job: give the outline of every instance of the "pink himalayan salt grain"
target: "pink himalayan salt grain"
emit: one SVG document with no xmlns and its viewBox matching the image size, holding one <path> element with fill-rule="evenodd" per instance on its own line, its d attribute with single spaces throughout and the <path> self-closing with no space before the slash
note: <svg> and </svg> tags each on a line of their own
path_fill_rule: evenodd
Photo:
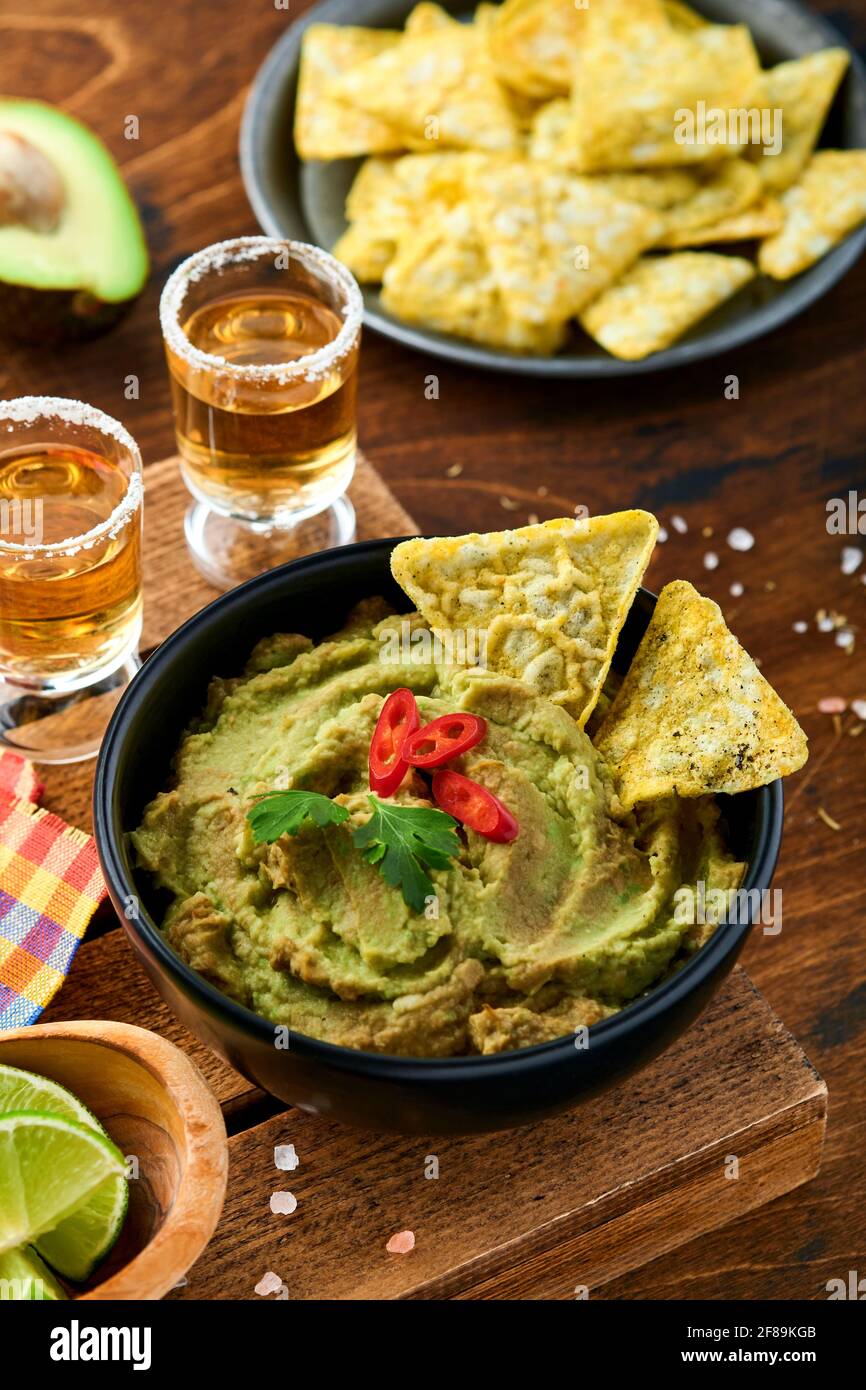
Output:
<svg viewBox="0 0 866 1390">
<path fill-rule="evenodd" d="M 265 1297 L 280 1290 L 282 1286 L 282 1281 L 278 1275 L 269 1270 L 255 1287 L 255 1293 L 260 1296 Z"/>
<path fill-rule="evenodd" d="M 822 713 L 831 715 L 844 713 L 847 707 L 847 702 L 840 697 L 825 697 L 818 701 L 818 711 Z"/>
<path fill-rule="evenodd" d="M 856 699 L 851 702 L 851 710 L 860 721 L 866 723 L 866 699 Z"/>
<path fill-rule="evenodd" d="M 406 1230 L 397 1233 L 392 1236 L 387 1243 L 386 1247 L 387 1253 L 406 1254 L 412 1251 L 415 1245 L 415 1234 L 411 1231 Z"/>
<path fill-rule="evenodd" d="M 270 1209 L 272 1214 L 289 1215 L 293 1213 L 297 1208 L 298 1203 L 296 1198 L 291 1192 L 285 1191 L 277 1191 L 272 1194 L 270 1200 Z"/>
</svg>

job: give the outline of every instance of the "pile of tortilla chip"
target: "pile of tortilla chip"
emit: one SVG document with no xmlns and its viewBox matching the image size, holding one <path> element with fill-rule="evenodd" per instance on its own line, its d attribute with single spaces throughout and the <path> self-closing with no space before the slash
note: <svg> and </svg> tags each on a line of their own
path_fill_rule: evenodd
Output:
<svg viewBox="0 0 866 1390">
<path fill-rule="evenodd" d="M 435 633 L 472 637 L 472 650 L 483 651 L 486 669 L 526 684 L 571 715 L 582 729 L 590 722 L 592 741 L 612 775 L 622 813 L 673 794 L 687 798 L 752 790 L 798 770 L 807 759 L 807 739 L 792 714 L 727 627 L 719 607 L 684 581 L 671 582 L 662 591 L 649 624 L 622 682 L 607 680 L 618 639 L 651 556 L 659 529 L 652 514 L 635 510 L 583 520 L 559 519 L 504 532 L 406 541 L 395 546 L 390 563 L 394 577 Z"/>
<path fill-rule="evenodd" d="M 305 31 L 296 113 L 295 145 L 305 161 L 366 156 L 347 201 L 348 230 L 333 249 L 362 282 L 382 284 L 382 304 L 407 322 L 517 353 L 552 355 L 564 346 L 577 325 L 612 355 L 636 361 L 668 347 L 761 272 L 781 280 L 807 269 L 866 218 L 866 151 L 813 151 L 849 60 L 846 49 L 826 49 L 763 71 L 747 27 L 711 24 L 679 0 L 513 0 L 479 6 L 471 23 L 461 23 L 427 0 L 413 8 L 402 31 L 318 24 Z M 719 249 L 758 242 L 757 258 Z"/>
</svg>

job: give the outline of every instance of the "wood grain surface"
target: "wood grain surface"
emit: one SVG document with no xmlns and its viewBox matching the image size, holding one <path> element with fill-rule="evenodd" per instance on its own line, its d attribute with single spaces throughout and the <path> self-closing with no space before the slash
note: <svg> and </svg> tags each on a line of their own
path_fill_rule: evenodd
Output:
<svg viewBox="0 0 866 1390">
<path fill-rule="evenodd" d="M 229 1184 L 223 1219 L 179 1298 L 255 1298 L 254 1286 L 269 1269 L 281 1276 L 294 1299 L 484 1298 L 574 1299 L 578 1284 L 596 1292 L 615 1276 L 646 1261 L 648 1250 L 663 1253 L 814 1175 L 819 1162 L 826 1110 L 826 1088 L 742 971 L 738 969 L 696 1027 L 651 1068 L 579 1110 L 518 1131 L 468 1138 L 407 1138 L 355 1132 L 294 1109 L 277 1115 L 231 1138 Z M 388 1255 L 384 1245 L 403 1227 L 413 1230 L 417 1243 L 411 1257 Z M 301 1165 L 291 1174 L 275 1170 L 273 1147 L 293 1142 Z M 289 1187 L 299 1204 L 291 1217 L 270 1214 L 269 1196 Z M 725 1176 L 731 1155 L 738 1157 L 738 1176 Z"/>
<path fill-rule="evenodd" d="M 814 1182 L 604 1287 L 604 1296 L 627 1298 L 824 1298 L 826 1282 L 863 1262 L 866 1234 L 861 1184 L 866 1088 L 866 972 L 863 947 L 866 736 L 849 713 L 839 729 L 816 708 L 822 696 L 866 697 L 866 585 L 840 571 L 841 538 L 826 532 L 826 501 L 866 487 L 863 440 L 866 436 L 866 261 L 796 321 L 755 344 L 676 372 L 598 383 L 529 381 L 470 371 L 366 335 L 361 375 L 360 430 L 365 452 L 424 531 L 487 529 L 568 513 L 579 502 L 597 513 L 637 504 L 654 510 L 671 533 L 647 576 L 651 587 L 684 576 L 721 603 L 732 626 L 794 709 L 811 739 L 811 763 L 789 786 L 785 844 L 776 882 L 784 892 L 784 927 L 777 937 L 754 936 L 745 956 L 748 971 L 830 1084 L 830 1120 L 822 1172 Z M 307 4 L 294 0 L 289 10 L 217 0 L 121 7 L 117 0 L 41 0 L 37 15 L 11 0 L 0 11 L 0 90 L 57 101 L 96 127 L 122 164 L 145 216 L 154 264 L 149 288 L 121 326 L 102 341 L 69 349 L 4 351 L 0 364 L 0 394 L 43 392 L 81 397 L 125 419 L 150 463 L 173 449 L 169 400 L 155 307 L 164 278 L 181 258 L 212 240 L 255 230 L 237 169 L 237 134 L 246 88 L 270 45 Z M 861 51 L 866 47 L 866 0 L 816 3 Z M 858 634 L 850 655 L 814 623 L 819 608 L 843 613 Z M 725 539 L 733 526 L 746 526 L 757 538 L 748 554 L 731 551 Z M 139 140 L 124 140 L 124 118 L 139 116 Z M 138 399 L 126 399 L 129 376 L 138 378 Z M 709 549 L 721 557 L 715 571 L 703 567 Z M 438 378 L 438 399 L 425 390 L 430 374 Z M 672 529 L 673 515 L 686 519 L 687 535 Z M 818 816 L 821 808 L 842 827 L 834 831 Z M 730 377 L 737 377 L 738 397 L 725 396 Z"/>
</svg>

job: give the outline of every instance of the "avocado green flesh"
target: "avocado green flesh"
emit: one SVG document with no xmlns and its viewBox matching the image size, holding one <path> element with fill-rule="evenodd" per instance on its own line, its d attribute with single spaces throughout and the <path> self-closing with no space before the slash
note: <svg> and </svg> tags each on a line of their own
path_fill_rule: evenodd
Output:
<svg viewBox="0 0 866 1390">
<path fill-rule="evenodd" d="M 206 713 L 187 733 L 175 757 L 173 784 L 150 803 L 132 837 L 139 864 L 173 899 L 162 924 L 167 941 L 192 970 L 271 1022 L 338 1045 L 397 1055 L 436 1057 L 503 1051 L 544 1042 L 601 1021 L 661 980 L 699 944 L 676 910 L 678 889 L 699 882 L 721 890 L 737 887 L 743 872 L 724 842 L 712 798 L 667 799 L 634 817 L 623 817 L 614 802 L 610 772 L 573 718 L 525 685 L 487 670 L 464 670 L 402 639 L 408 630 L 431 650 L 431 634 L 417 616 L 387 616 L 387 605 L 368 600 L 341 633 L 317 645 L 290 633 L 260 642 L 241 678 L 213 681 Z M 432 870 L 435 911 L 417 913 L 353 844 L 352 829 L 369 819 L 369 747 L 385 696 L 400 687 L 415 693 L 422 723 L 461 709 L 486 720 L 485 738 L 454 765 L 500 798 L 516 817 L 521 832 L 510 844 L 496 844 L 466 828 L 460 854 L 446 868 Z M 268 845 L 252 841 L 246 812 L 257 796 L 279 785 L 288 772 L 291 786 L 337 798 L 350 814 L 340 825 L 307 826 Z M 411 772 L 392 798 L 397 804 L 430 806 L 430 792 L 421 776 Z"/>
<path fill-rule="evenodd" d="M 29 141 L 50 159 L 64 183 L 66 198 L 61 220 L 54 232 L 40 233 L 18 225 L 0 226 L 0 282 L 45 291 L 85 291 L 105 304 L 120 304 L 135 297 L 142 290 L 148 274 L 148 256 L 139 216 L 116 164 L 96 136 L 76 120 L 50 106 L 37 102 L 0 99 L 0 131 L 7 131 Z"/>
</svg>

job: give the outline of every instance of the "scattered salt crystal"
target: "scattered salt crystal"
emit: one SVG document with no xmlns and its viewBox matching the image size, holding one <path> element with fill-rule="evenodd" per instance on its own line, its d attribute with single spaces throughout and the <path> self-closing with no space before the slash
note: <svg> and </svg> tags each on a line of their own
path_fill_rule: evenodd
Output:
<svg viewBox="0 0 866 1390">
<path fill-rule="evenodd" d="M 657 537 L 658 543 L 665 543 L 668 539 L 668 532 L 666 528 L 660 525 Z"/>
<path fill-rule="evenodd" d="M 502 495 L 499 499 L 500 506 L 504 509 L 510 511 L 514 511 L 518 509 L 519 503 L 510 497 Z"/>
<path fill-rule="evenodd" d="M 835 626 L 832 618 L 826 614 L 819 617 L 817 621 L 818 630 L 822 632 L 830 632 L 834 630 Z"/>
<path fill-rule="evenodd" d="M 702 536 L 707 539 L 711 538 L 714 533 L 713 527 L 708 525 L 702 528 Z"/>
<path fill-rule="evenodd" d="M 546 497 L 549 491 L 548 487 L 544 485 L 540 485 L 537 489 L 537 495 L 540 497 Z"/>
<path fill-rule="evenodd" d="M 534 513 L 530 513 L 527 518 L 527 522 L 531 525 L 535 525 L 539 523 L 539 518 L 538 514 Z"/>
<path fill-rule="evenodd" d="M 277 1145 L 274 1149 L 274 1163 L 277 1169 L 284 1171 L 293 1171 L 298 1167 L 299 1163 L 294 1144 L 287 1145 Z"/>
<path fill-rule="evenodd" d="M 830 715 L 844 713 L 847 707 L 847 703 L 842 697 L 823 697 L 818 703 L 817 707 L 819 712 Z"/>
<path fill-rule="evenodd" d="M 855 637 L 854 631 L 843 629 L 836 632 L 835 642 L 837 646 L 843 649 L 849 649 L 854 647 Z"/>
<path fill-rule="evenodd" d="M 738 581 L 731 584 L 729 591 L 732 597 L 739 597 L 743 595 L 744 591 L 744 587 L 742 583 Z"/>
<path fill-rule="evenodd" d="M 775 591 L 776 587 L 775 581 L 771 580 L 767 580 L 764 587 L 767 592 L 771 592 Z"/>
<path fill-rule="evenodd" d="M 755 545 L 755 538 L 745 527 L 736 527 L 732 529 L 727 538 L 728 544 L 733 550 L 744 552 L 749 550 Z"/>
<path fill-rule="evenodd" d="M 841 570 L 844 575 L 852 575 L 858 569 L 864 558 L 864 551 L 858 547 L 851 546 L 847 546 L 843 548 L 841 556 Z"/>
<path fill-rule="evenodd" d="M 455 462 L 447 468 L 445 474 L 446 478 L 452 479 L 460 476 L 463 470 L 463 464 L 459 462 Z"/>
<path fill-rule="evenodd" d="M 792 625 L 795 633 L 802 634 L 808 630 L 808 623 L 799 619 Z"/>
<path fill-rule="evenodd" d="M 719 564 L 719 557 L 715 552 L 709 551 L 704 555 L 703 560 L 704 567 L 708 570 L 715 570 Z"/>
<path fill-rule="evenodd" d="M 852 701 L 850 706 L 852 711 L 860 721 L 866 723 L 866 699 L 859 698 Z"/>
<path fill-rule="evenodd" d="M 680 534 L 684 534 L 688 532 L 688 527 L 687 523 L 683 517 L 679 515 L 675 515 L 671 517 L 671 524 L 676 531 Z"/>
<path fill-rule="evenodd" d="M 415 1234 L 411 1231 L 406 1230 L 394 1234 L 387 1242 L 386 1249 L 389 1253 L 402 1254 L 406 1254 L 412 1251 L 415 1245 Z"/>
<path fill-rule="evenodd" d="M 291 1215 L 297 1208 L 297 1200 L 291 1192 L 285 1191 L 279 1191 L 272 1194 L 270 1200 L 270 1209 L 273 1214 Z"/>
<path fill-rule="evenodd" d="M 282 1286 L 282 1281 L 278 1275 L 269 1270 L 255 1287 L 255 1293 L 262 1297 L 266 1297 L 273 1293 L 278 1292 Z"/>
</svg>

